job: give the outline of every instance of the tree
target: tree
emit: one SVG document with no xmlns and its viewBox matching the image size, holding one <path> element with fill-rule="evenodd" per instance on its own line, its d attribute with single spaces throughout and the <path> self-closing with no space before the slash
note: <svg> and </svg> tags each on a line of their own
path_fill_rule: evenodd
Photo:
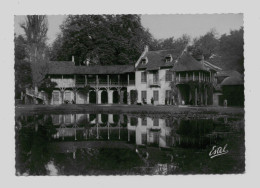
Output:
<svg viewBox="0 0 260 188">
<path fill-rule="evenodd" d="M 220 38 L 219 53 L 221 57 L 221 62 L 225 62 L 221 64 L 222 67 L 229 70 L 231 69 L 236 70 L 239 72 L 243 73 L 244 69 L 244 57 L 243 53 L 244 49 L 244 41 L 243 36 L 244 32 L 242 27 L 238 30 L 232 30 L 231 29 L 230 34 L 223 34 Z"/>
<path fill-rule="evenodd" d="M 145 30 L 141 24 L 140 15 L 80 15 L 73 16 L 70 14 L 61 26 L 61 33 L 54 42 L 52 46 L 51 55 L 51 60 L 71 60 L 71 56 L 75 56 L 76 65 L 82 64 L 86 59 L 90 59 L 90 64 L 100 64 L 104 65 L 113 64 L 125 64 L 134 63 L 139 57 L 142 52 L 145 45 L 151 43 L 152 37 L 149 31 Z"/>
<path fill-rule="evenodd" d="M 15 36 L 14 42 L 15 44 L 15 66 L 14 64 L 15 72 L 15 97 L 16 99 L 20 98 L 21 92 L 25 92 L 25 88 L 29 87 L 32 85 L 31 70 L 30 63 L 29 63 L 27 54 L 24 47 L 25 46 L 25 42 L 24 38 L 20 35 L 19 36 Z"/>
<path fill-rule="evenodd" d="M 216 36 L 217 34 L 215 30 L 213 28 L 212 30 L 208 32 L 204 35 L 198 38 L 195 38 L 193 42 L 193 45 L 189 47 L 189 51 L 191 51 L 193 56 L 196 58 L 201 55 L 203 55 L 206 60 L 210 58 L 213 54 L 217 52 L 219 43 L 219 41 Z"/>
<path fill-rule="evenodd" d="M 77 91 L 84 96 L 85 96 L 85 100 L 87 98 L 91 87 L 89 86 L 91 85 L 86 85 L 85 87 Z"/>
<path fill-rule="evenodd" d="M 187 35 L 185 34 L 180 37 L 181 38 L 174 39 L 174 37 L 172 37 L 164 39 L 156 40 L 155 38 L 151 44 L 151 50 L 165 50 L 169 49 L 174 50 L 177 52 L 175 53 L 180 53 L 186 48 L 190 41 L 190 37 Z"/>
<path fill-rule="evenodd" d="M 52 98 L 52 93 L 55 88 L 57 85 L 57 83 L 56 82 L 52 82 L 51 79 L 47 78 L 46 79 L 45 78 L 41 84 L 39 89 L 44 91 L 47 95 L 48 101 Z"/>
<path fill-rule="evenodd" d="M 47 18 L 45 15 L 28 15 L 25 22 L 20 25 L 23 29 L 25 33 L 25 47 L 31 66 L 32 74 L 33 86 L 38 87 L 44 79 L 47 71 L 48 53 L 48 49 L 46 44 L 48 27 Z"/>
</svg>

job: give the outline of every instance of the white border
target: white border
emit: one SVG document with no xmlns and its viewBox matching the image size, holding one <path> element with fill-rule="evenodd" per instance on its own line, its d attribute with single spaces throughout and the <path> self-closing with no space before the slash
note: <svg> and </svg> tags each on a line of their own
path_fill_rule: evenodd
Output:
<svg viewBox="0 0 260 188">
<path fill-rule="evenodd" d="M 1 3 L 1 23 L 0 45 L 1 81 L 1 128 L 2 132 L 1 137 L 1 185 L 11 187 L 16 186 L 23 187 L 71 187 L 75 186 L 114 187 L 160 187 L 164 186 L 175 187 L 179 186 L 182 187 L 247 187 L 252 185 L 259 187 L 259 181 L 256 180 L 259 175 L 259 149 L 257 144 L 259 143 L 259 121 L 258 116 L 259 96 L 259 73 L 260 69 L 259 54 L 260 16 L 259 5 L 256 0 L 249 1 L 227 0 L 217 0 L 213 1 L 205 0 L 175 0 L 162 0 L 158 1 L 144 0 L 131 0 L 127 1 L 119 0 L 75 0 L 71 1 L 57 0 L 44 0 L 40 1 L 32 0 L 10 0 Z M 15 150 L 14 145 L 14 94 L 13 47 L 13 15 L 40 14 L 101 14 L 103 13 L 127 13 L 150 14 L 197 13 L 244 13 L 245 43 L 245 64 L 246 124 L 246 173 L 242 175 L 193 175 L 185 176 L 181 175 L 175 176 L 138 176 L 122 177 L 118 176 L 114 177 L 110 176 L 106 177 L 53 177 L 16 177 L 14 167 L 14 154 Z"/>
</svg>

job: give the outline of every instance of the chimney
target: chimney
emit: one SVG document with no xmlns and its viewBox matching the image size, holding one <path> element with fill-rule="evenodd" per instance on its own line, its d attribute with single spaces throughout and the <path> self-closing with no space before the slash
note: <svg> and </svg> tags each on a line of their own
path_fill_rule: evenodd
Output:
<svg viewBox="0 0 260 188">
<path fill-rule="evenodd" d="M 145 45 L 144 50 L 146 52 L 150 51 L 149 50 L 149 46 L 147 45 Z"/>
<path fill-rule="evenodd" d="M 90 62 L 90 61 L 87 57 L 86 62 L 86 66 L 89 66 Z"/>
<path fill-rule="evenodd" d="M 75 64 L 74 56 L 72 56 L 72 62 L 74 62 Z"/>
</svg>

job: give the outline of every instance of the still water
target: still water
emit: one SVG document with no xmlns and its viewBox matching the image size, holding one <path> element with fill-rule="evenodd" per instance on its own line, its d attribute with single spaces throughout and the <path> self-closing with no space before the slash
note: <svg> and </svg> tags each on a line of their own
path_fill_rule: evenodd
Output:
<svg viewBox="0 0 260 188">
<path fill-rule="evenodd" d="M 245 151 L 244 140 L 244 118 L 226 116 L 218 117 L 191 118 L 167 116 L 162 116 L 151 114 L 142 115 L 130 114 L 97 114 L 35 114 L 27 115 L 21 114 L 16 116 L 16 122 L 15 126 L 16 134 L 16 175 L 23 175 L 130 175 L 147 174 L 151 175 L 160 174 L 204 174 L 243 173 L 245 169 L 245 159 L 244 155 Z M 227 153 L 210 159 L 209 154 L 213 148 L 223 147 L 226 145 L 225 149 Z"/>
</svg>

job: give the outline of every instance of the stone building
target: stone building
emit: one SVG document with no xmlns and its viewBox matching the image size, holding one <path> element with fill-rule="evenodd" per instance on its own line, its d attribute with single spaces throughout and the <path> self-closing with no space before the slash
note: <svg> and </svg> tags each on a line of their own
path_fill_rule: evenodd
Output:
<svg viewBox="0 0 260 188">
<path fill-rule="evenodd" d="M 48 62 L 48 72 L 46 76 L 52 81 L 58 83 L 52 94 L 50 103 L 55 105 L 67 103 L 84 104 L 143 104 L 166 105 L 219 105 L 223 104 L 223 97 L 228 99 L 232 105 L 242 105 L 243 101 L 243 76 L 234 73 L 234 71 L 223 71 L 218 67 L 205 60 L 203 56 L 195 58 L 185 50 L 181 53 L 177 52 L 173 49 L 153 51 L 150 51 L 147 46 L 135 64 L 129 65 L 90 65 L 87 62 L 86 65 L 76 66 L 72 57 L 72 61 Z M 27 89 L 26 94 L 34 98 L 45 101 L 44 92 L 37 92 Z M 238 100 L 242 101 L 238 104 L 227 94 L 231 89 L 233 93 L 239 92 Z M 91 88 L 88 94 L 84 94 L 83 90 L 87 85 Z M 226 92 L 225 97 L 223 94 L 224 89 Z"/>
<path fill-rule="evenodd" d="M 127 104 L 129 100 L 127 94 L 130 90 L 135 88 L 135 82 L 134 65 L 120 65 L 102 66 L 98 65 L 88 66 L 76 66 L 72 60 L 68 62 L 49 62 L 49 70 L 47 75 L 52 81 L 57 83 L 56 89 L 54 90 L 52 95 L 51 104 L 62 104 L 67 101 L 78 104 L 87 104 L 91 103 L 98 104 L 115 104 L 119 103 L 123 104 Z M 91 86 L 88 95 L 84 95 L 81 91 L 87 85 Z"/>
<path fill-rule="evenodd" d="M 175 104 L 173 103 L 188 105 L 196 105 L 201 104 L 205 105 L 212 104 L 213 90 L 213 86 L 216 82 L 215 76 L 217 71 L 222 70 L 218 67 L 213 65 L 202 58 L 198 59 L 193 58 L 189 53 L 185 51 L 180 54 L 176 53 L 175 50 L 168 50 L 150 51 L 146 47 L 143 53 L 137 62 L 135 66 L 136 88 L 138 92 L 138 102 L 146 101 L 147 105 L 152 103 L 157 104 Z M 176 92 L 176 95 L 172 94 Z"/>
</svg>

